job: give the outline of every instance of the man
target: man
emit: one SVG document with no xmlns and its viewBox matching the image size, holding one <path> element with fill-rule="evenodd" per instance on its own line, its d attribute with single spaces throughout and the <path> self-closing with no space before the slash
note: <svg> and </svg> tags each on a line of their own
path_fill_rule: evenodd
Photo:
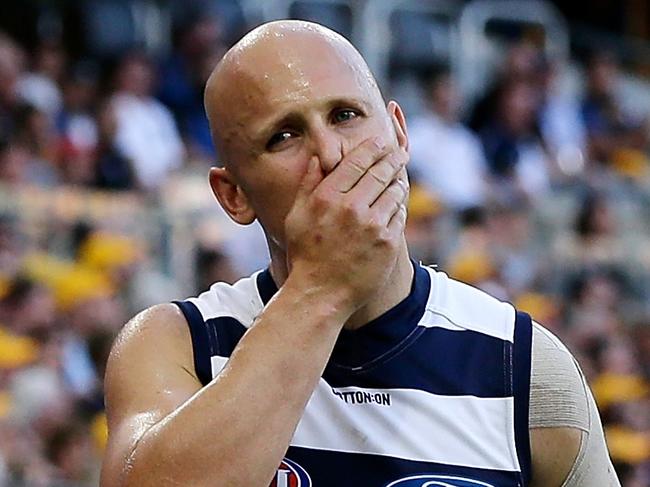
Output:
<svg viewBox="0 0 650 487">
<path fill-rule="evenodd" d="M 410 172 L 420 183 L 438 195 L 446 206 L 454 210 L 459 211 L 484 204 L 487 196 L 487 165 L 480 140 L 458 120 L 461 99 L 448 66 L 440 66 L 427 75 L 424 85 L 428 103 L 422 114 L 409 123 L 410 165 Z"/>
<path fill-rule="evenodd" d="M 117 340 L 107 367 L 106 389 L 110 436 L 101 486 L 302 486 L 559 486 L 569 474 L 579 478 L 568 485 L 616 485 L 595 410 L 586 411 L 592 400 L 572 359 L 559 342 L 537 327 L 533 362 L 531 408 L 529 412 L 531 321 L 508 305 L 410 261 L 403 235 L 407 189 L 405 174 L 408 144 L 404 114 L 394 101 L 386 105 L 362 57 L 344 38 L 316 24 L 285 20 L 261 26 L 244 37 L 219 63 L 206 86 L 205 102 L 217 148 L 225 157 L 225 168 L 212 168 L 209 179 L 217 199 L 234 220 L 244 225 L 258 219 L 265 230 L 272 260 L 270 268 L 232 286 L 219 283 L 198 298 L 148 309 L 129 323 Z M 536 373 L 549 377 L 551 364 L 561 385 L 538 380 Z"/>
<path fill-rule="evenodd" d="M 122 156 L 132 161 L 134 173 L 139 185 L 145 189 L 156 189 L 163 185 L 171 172 L 181 166 L 185 151 L 181 137 L 172 114 L 166 107 L 152 96 L 154 77 L 153 69 L 147 58 L 138 53 L 133 53 L 125 56 L 121 61 L 115 76 L 116 91 L 111 99 L 111 107 L 114 112 L 115 122 L 115 144 Z"/>
</svg>

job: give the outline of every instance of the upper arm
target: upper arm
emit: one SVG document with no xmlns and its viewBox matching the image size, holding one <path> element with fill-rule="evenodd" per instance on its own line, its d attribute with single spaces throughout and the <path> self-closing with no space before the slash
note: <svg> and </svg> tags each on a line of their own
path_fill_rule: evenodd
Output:
<svg viewBox="0 0 650 487">
<path fill-rule="evenodd" d="M 105 382 L 105 390 L 109 437 L 102 470 L 102 487 L 118 487 L 124 470 L 128 467 L 130 456 L 142 435 L 150 428 L 180 406 L 202 387 L 194 372 L 192 347 L 188 328 L 182 313 L 175 305 L 166 304 L 151 308 L 139 314 L 128 323 L 117 338 L 108 361 Z"/>
<path fill-rule="evenodd" d="M 563 485 L 579 455 L 580 449 L 582 432 L 578 429 L 569 427 L 559 427 L 557 428 L 539 428 L 531 430 L 531 442 L 532 464 L 533 473 L 531 487 L 559 487 Z"/>
<path fill-rule="evenodd" d="M 533 471 L 531 487 L 561 487 L 614 486 L 619 485 L 609 457 L 597 408 L 585 379 L 572 355 L 559 340 L 538 324 L 534 323 L 529 422 Z"/>
</svg>

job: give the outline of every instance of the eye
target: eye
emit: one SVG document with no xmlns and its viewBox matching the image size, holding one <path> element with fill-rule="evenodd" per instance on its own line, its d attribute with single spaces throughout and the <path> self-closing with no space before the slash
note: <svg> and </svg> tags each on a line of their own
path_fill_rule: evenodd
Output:
<svg viewBox="0 0 650 487">
<path fill-rule="evenodd" d="M 290 139 L 293 135 L 293 133 L 285 130 L 286 131 L 281 131 L 273 135 L 269 140 L 266 145 L 266 150 L 271 150 L 280 144 Z"/>
<path fill-rule="evenodd" d="M 351 120 L 359 116 L 358 112 L 354 110 L 350 109 L 337 110 L 333 115 L 333 121 L 336 123 L 343 123 Z"/>
</svg>

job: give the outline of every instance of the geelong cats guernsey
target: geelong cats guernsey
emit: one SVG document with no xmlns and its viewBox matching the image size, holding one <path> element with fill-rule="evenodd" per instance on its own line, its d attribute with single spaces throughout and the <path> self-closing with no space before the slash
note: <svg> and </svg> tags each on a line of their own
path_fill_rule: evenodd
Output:
<svg viewBox="0 0 650 487">
<path fill-rule="evenodd" d="M 325 370 L 305 410 L 272 485 L 278 487 L 507 487 L 528 485 L 530 477 L 528 411 L 532 325 L 530 317 L 476 289 L 429 268 L 417 264 L 410 296 L 381 316 L 356 331 L 342 330 Z M 236 345 L 277 290 L 268 269 L 231 285 L 218 283 L 199 296 L 178 303 L 190 326 L 196 371 L 204 386 L 218 376 Z"/>
</svg>

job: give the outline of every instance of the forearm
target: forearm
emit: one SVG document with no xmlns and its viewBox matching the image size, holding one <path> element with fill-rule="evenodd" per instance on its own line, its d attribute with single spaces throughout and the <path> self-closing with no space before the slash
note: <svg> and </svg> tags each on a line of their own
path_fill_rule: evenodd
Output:
<svg viewBox="0 0 650 487">
<path fill-rule="evenodd" d="M 274 300 L 267 307 L 256 323 L 243 337 L 226 366 L 217 378 L 144 434 L 133 451 L 123 485 L 139 487 L 173 485 L 190 485 L 267 486 L 285 453 L 296 426 L 328 360 L 342 324 L 349 315 L 335 299 L 322 300 L 322 291 L 317 288 L 299 289 L 290 278 Z"/>
</svg>

